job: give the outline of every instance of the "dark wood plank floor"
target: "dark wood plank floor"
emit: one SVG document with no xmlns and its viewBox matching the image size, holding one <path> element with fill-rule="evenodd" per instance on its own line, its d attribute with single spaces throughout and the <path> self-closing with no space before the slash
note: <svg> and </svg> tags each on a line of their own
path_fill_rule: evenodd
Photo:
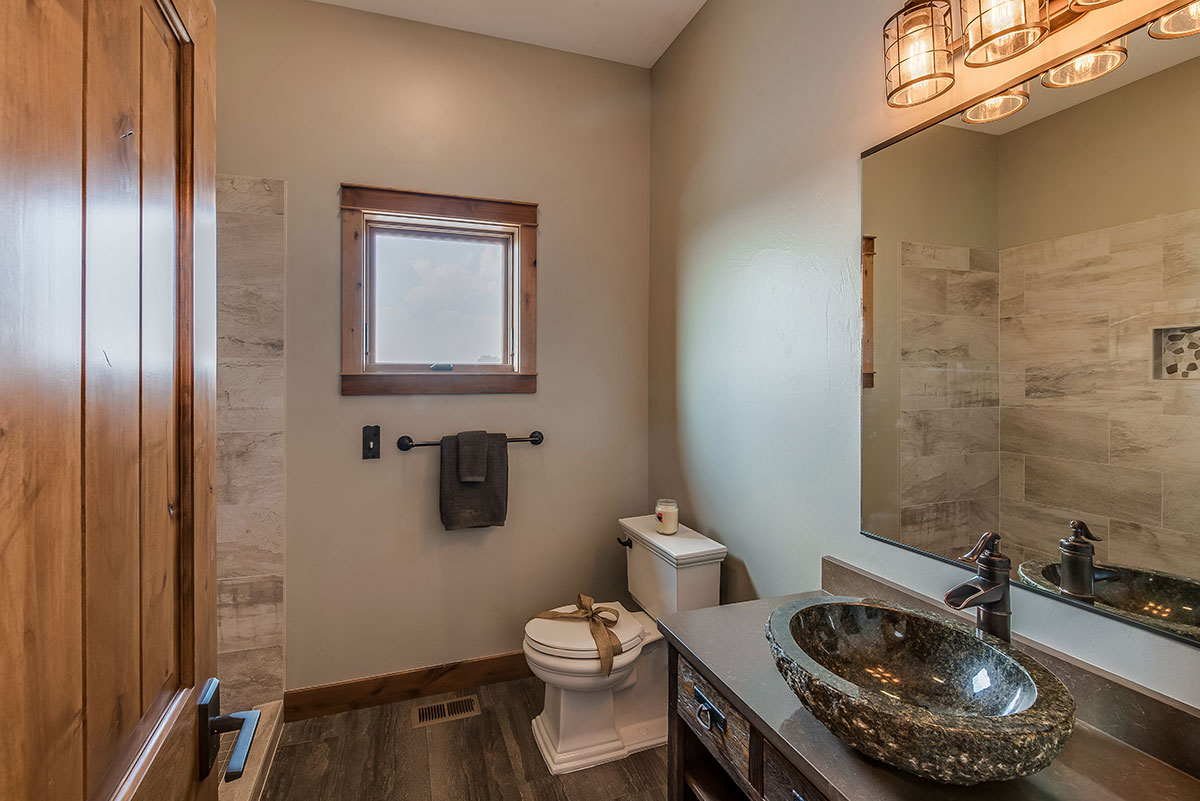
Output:
<svg viewBox="0 0 1200 801">
<path fill-rule="evenodd" d="M 530 722 L 541 711 L 543 686 L 535 677 L 480 688 L 481 715 L 413 730 L 411 723 L 413 706 L 455 696 L 445 695 L 286 724 L 262 801 L 567 801 L 663 801 L 666 797 L 665 747 L 645 751 L 620 761 L 561 776 L 550 775 L 533 738 Z"/>
</svg>

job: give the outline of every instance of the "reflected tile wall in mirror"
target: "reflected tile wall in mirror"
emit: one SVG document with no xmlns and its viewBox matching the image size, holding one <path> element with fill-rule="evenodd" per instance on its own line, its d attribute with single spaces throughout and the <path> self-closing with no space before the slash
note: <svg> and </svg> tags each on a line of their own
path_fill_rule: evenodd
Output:
<svg viewBox="0 0 1200 801">
<path fill-rule="evenodd" d="M 944 122 L 869 157 L 863 163 L 863 233 L 876 236 L 876 386 L 863 392 L 863 530 L 942 557 L 953 558 L 967 551 L 984 529 L 999 530 L 1013 563 L 1035 560 L 1055 561 L 1072 519 L 1084 519 L 1099 537 L 1095 561 L 1200 579 L 1200 371 L 1188 369 L 1200 354 L 1200 169 L 1189 132 L 1200 127 L 1200 42 L 1169 57 L 1153 52 L 1101 95 L 1038 112 L 1040 95 L 1000 129 Z M 1129 65 L 1150 46 L 1133 36 Z"/>
</svg>

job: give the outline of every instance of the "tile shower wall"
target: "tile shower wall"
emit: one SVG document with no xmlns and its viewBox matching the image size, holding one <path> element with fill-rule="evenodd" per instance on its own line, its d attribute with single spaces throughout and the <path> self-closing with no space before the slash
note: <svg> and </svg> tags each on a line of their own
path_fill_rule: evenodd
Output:
<svg viewBox="0 0 1200 801">
<path fill-rule="evenodd" d="M 286 189 L 284 181 L 229 175 L 218 176 L 217 213 L 218 235 L 218 366 L 217 381 L 218 481 L 217 494 L 218 673 L 222 683 L 223 706 L 231 710 L 247 708 L 283 697 L 284 468 Z"/>
<path fill-rule="evenodd" d="M 1009 249 L 1000 252 L 1000 525 L 1008 543 L 1029 555 L 1054 554 L 1071 518 L 1083 518 L 1104 541 L 1096 544 L 1099 559 L 1200 577 L 1200 393 L 1200 381 L 1158 378 L 1155 370 L 1163 355 L 1154 329 L 1200 326 L 1200 209 Z"/>
<path fill-rule="evenodd" d="M 999 259 L 997 251 L 911 242 L 900 243 L 900 357 L 900 539 L 921 548 L 944 554 L 960 554 L 973 533 L 998 526 L 1000 499 L 998 317 L 1000 289 Z"/>
</svg>

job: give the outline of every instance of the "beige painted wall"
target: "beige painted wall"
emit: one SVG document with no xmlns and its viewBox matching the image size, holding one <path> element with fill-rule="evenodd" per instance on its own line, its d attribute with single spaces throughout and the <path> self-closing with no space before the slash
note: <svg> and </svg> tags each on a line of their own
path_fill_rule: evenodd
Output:
<svg viewBox="0 0 1200 801">
<path fill-rule="evenodd" d="M 919 123 L 927 109 L 896 113 L 884 105 L 879 27 L 897 6 L 890 0 L 818 4 L 779 0 L 709 0 L 653 72 L 651 284 L 655 307 L 665 311 L 651 326 L 651 489 L 687 499 L 684 521 L 724 540 L 741 571 L 735 594 L 768 596 L 815 587 L 821 554 L 833 554 L 936 598 L 966 576 L 964 570 L 858 536 L 860 466 L 860 152 Z M 1200 705 L 1200 651 L 1018 589 L 1013 604 L 1016 631 L 1194 705 Z M 1088 44 L 1073 37 L 1101 38 L 1097 26 L 1146 6 L 1139 0 L 1128 0 L 1092 13 L 1060 34 L 1041 53 Z M 964 86 L 1026 68 L 1030 59 L 1015 59 L 1007 65 L 964 77 Z"/>
<path fill-rule="evenodd" d="M 901 403 L 900 332 L 900 242 L 910 241 L 995 250 L 997 238 L 997 138 L 982 133 L 940 125 L 866 158 L 862 163 L 862 234 L 876 236 L 875 283 L 876 387 L 863 391 L 862 446 L 863 529 L 894 539 L 900 535 L 900 472 L 899 468 Z"/>
<path fill-rule="evenodd" d="M 1000 139 L 1000 248 L 1006 248 L 1200 208 L 1200 168 L 1195 157 L 1200 125 L 1200 59 L 1193 59 L 1006 134 Z"/>
<path fill-rule="evenodd" d="M 288 181 L 287 478 L 286 686 L 296 688 L 520 649 L 525 619 L 585 591 L 605 600 L 624 596 L 624 551 L 615 544 L 616 518 L 647 510 L 647 319 L 649 163 L 649 72 L 632 67 L 298 0 L 239 0 L 221 3 L 219 16 L 218 155 L 221 172 L 277 177 Z M 541 203 L 539 250 L 539 392 L 535 396 L 344 398 L 339 395 L 339 258 L 338 185 L 344 181 Z M 542 429 L 546 445 L 511 449 L 509 520 L 503 529 L 445 533 L 438 520 L 436 450 L 385 451 L 381 461 L 361 461 L 361 425 L 381 424 L 387 443 L 406 433 L 423 440 L 475 427 L 521 434 Z"/>
</svg>

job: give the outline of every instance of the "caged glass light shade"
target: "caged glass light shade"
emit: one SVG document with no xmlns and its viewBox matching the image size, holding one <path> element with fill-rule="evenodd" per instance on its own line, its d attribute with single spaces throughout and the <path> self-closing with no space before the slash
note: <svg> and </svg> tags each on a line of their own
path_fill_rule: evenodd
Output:
<svg viewBox="0 0 1200 801">
<path fill-rule="evenodd" d="M 1127 57 L 1127 37 L 1122 37 L 1046 71 L 1042 76 L 1041 83 L 1048 88 L 1063 88 L 1075 86 L 1092 81 L 1114 71 L 1124 63 Z"/>
<path fill-rule="evenodd" d="M 1026 82 L 996 95 L 973 106 L 962 113 L 961 118 L 963 122 L 974 124 L 980 124 L 992 122 L 1003 119 L 1017 113 L 1028 105 L 1030 98 L 1029 83 Z"/>
<path fill-rule="evenodd" d="M 885 61 L 885 75 L 888 104 L 893 107 L 910 107 L 929 101 L 948 91 L 954 85 L 953 44 L 950 0 L 912 0 L 886 22 L 884 29 Z"/>
<path fill-rule="evenodd" d="M 1149 36 L 1158 39 L 1174 39 L 1186 37 L 1200 33 L 1200 0 L 1168 14 L 1155 21 L 1149 28 Z"/>
<path fill-rule="evenodd" d="M 1048 0 L 960 0 L 965 45 L 964 60 L 966 66 L 979 67 L 1003 62 L 1024 52 L 1038 43 L 1049 32 Z"/>
</svg>

